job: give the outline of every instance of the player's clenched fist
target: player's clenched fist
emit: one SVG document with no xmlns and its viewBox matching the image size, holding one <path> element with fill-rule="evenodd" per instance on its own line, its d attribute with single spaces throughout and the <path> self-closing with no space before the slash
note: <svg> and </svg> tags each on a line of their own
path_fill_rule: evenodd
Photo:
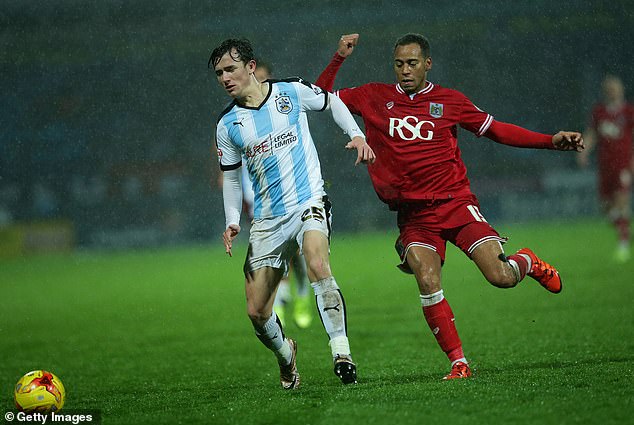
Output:
<svg viewBox="0 0 634 425">
<path fill-rule="evenodd" d="M 349 34 L 345 35 L 342 35 L 339 41 L 338 47 L 337 51 L 340 56 L 345 57 L 349 56 L 358 42 L 359 34 Z"/>
<path fill-rule="evenodd" d="M 560 131 L 554 135 L 552 139 L 553 145 L 556 149 L 566 151 L 574 150 L 580 153 L 585 147 L 583 139 L 581 133 L 577 132 L 565 131 Z"/>
</svg>

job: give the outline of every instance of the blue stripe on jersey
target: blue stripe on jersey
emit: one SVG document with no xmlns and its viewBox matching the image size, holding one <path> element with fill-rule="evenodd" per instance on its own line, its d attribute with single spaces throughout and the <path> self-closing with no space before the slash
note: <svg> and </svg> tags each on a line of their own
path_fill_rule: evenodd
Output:
<svg viewBox="0 0 634 425">
<path fill-rule="evenodd" d="M 289 95 L 291 99 L 291 103 L 295 106 L 289 114 L 289 124 L 292 125 L 297 124 L 299 120 L 299 116 L 301 111 L 301 105 L 298 93 L 294 85 L 290 83 L 283 83 L 283 89 L 285 89 Z"/>
<path fill-rule="evenodd" d="M 273 131 L 273 127 L 272 118 L 269 108 L 269 103 L 265 103 L 260 110 L 256 112 L 252 112 L 252 115 L 256 131 L 257 138 L 261 138 L 269 134 Z"/>
<path fill-rule="evenodd" d="M 301 127 L 299 120 L 301 105 L 298 92 L 293 84 L 286 83 L 285 86 L 293 104 L 299 106 L 293 109 L 289 115 L 289 120 L 290 124 L 295 126 L 298 137 L 298 143 L 291 151 L 293 166 L 293 171 L 295 179 L 295 188 L 299 205 L 308 200 L 312 197 L 310 183 L 308 177 L 308 172 L 303 142 Z"/>
<path fill-rule="evenodd" d="M 293 164 L 293 170 L 298 201 L 298 204 L 302 204 L 310 199 L 312 194 L 311 193 L 310 184 L 308 178 L 308 170 L 307 168 L 302 135 L 299 123 L 296 126 L 296 131 L 298 135 L 298 142 L 296 146 L 292 148 L 291 152 Z"/>
<path fill-rule="evenodd" d="M 282 184 L 280 172 L 276 157 L 272 156 L 264 159 L 263 163 L 266 175 L 268 186 L 268 191 L 270 196 L 272 215 L 277 216 L 286 214 L 286 209 L 284 205 L 283 197 Z"/>
<path fill-rule="evenodd" d="M 238 121 L 237 117 L 237 113 L 235 108 L 225 115 L 222 120 L 223 124 L 226 128 L 230 140 L 234 141 L 238 147 L 242 150 L 244 149 L 244 140 L 240 131 L 240 125 L 233 125 L 233 123 Z"/>
</svg>

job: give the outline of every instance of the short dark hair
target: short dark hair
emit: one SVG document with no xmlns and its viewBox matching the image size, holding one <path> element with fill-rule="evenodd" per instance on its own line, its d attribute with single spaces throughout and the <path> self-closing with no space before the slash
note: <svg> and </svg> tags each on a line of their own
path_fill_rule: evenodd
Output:
<svg viewBox="0 0 634 425">
<path fill-rule="evenodd" d="M 413 33 L 408 33 L 401 37 L 397 40 L 394 46 L 395 51 L 397 47 L 412 44 L 419 44 L 423 57 L 426 58 L 430 57 L 431 52 L 429 40 L 424 36 L 419 34 Z"/>
<path fill-rule="evenodd" d="M 208 68 L 215 68 L 215 67 L 221 59 L 223 55 L 229 52 L 233 60 L 237 62 L 242 61 L 245 65 L 250 61 L 255 59 L 253 48 L 250 41 L 246 38 L 236 39 L 226 39 L 218 46 L 212 52 L 208 62 Z M 235 53 L 231 51 L 235 48 Z"/>
</svg>

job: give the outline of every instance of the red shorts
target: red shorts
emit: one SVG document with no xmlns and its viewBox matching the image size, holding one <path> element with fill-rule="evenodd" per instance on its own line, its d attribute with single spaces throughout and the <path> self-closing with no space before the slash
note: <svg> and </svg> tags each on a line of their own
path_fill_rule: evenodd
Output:
<svg viewBox="0 0 634 425">
<path fill-rule="evenodd" d="M 398 212 L 398 223 L 400 234 L 395 246 L 401 260 L 400 269 L 408 273 L 412 273 L 406 261 L 408 250 L 413 246 L 421 246 L 435 251 L 441 258 L 444 264 L 447 240 L 459 248 L 470 257 L 473 251 L 481 244 L 487 241 L 494 240 L 503 243 L 507 240 L 501 238 L 498 233 L 485 219 L 480 212 L 478 199 L 473 195 L 469 195 L 452 199 L 424 202 L 400 208 Z"/>
<path fill-rule="evenodd" d="M 601 170 L 599 177 L 599 192 L 602 199 L 606 200 L 610 200 L 614 195 L 616 193 L 630 190 L 632 183 L 632 175 L 629 168 L 606 168 Z"/>
</svg>

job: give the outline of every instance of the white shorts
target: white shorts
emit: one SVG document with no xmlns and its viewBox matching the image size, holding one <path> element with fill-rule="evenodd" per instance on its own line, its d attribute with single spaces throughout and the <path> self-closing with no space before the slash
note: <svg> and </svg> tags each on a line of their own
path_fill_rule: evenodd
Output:
<svg viewBox="0 0 634 425">
<path fill-rule="evenodd" d="M 245 274 L 263 267 L 281 268 L 286 275 L 289 262 L 298 249 L 302 252 L 303 237 L 305 232 L 313 230 L 320 231 L 329 239 L 331 230 L 331 205 L 326 195 L 320 200 L 312 200 L 299 207 L 293 212 L 284 216 L 262 219 L 254 219 L 250 230 L 249 245 L 244 267 Z"/>
</svg>

